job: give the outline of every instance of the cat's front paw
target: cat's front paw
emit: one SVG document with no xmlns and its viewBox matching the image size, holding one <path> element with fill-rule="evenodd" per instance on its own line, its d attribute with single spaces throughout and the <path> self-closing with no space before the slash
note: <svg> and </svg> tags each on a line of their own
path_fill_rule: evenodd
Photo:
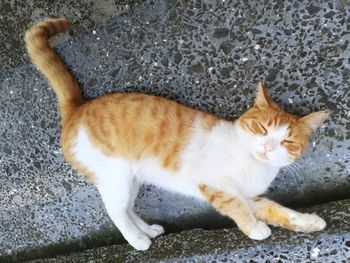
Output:
<svg viewBox="0 0 350 263">
<path fill-rule="evenodd" d="M 298 214 L 298 215 L 292 218 L 291 220 L 291 224 L 295 225 L 295 231 L 303 232 L 307 233 L 312 232 L 319 231 L 325 228 L 326 224 L 326 223 L 323 219 L 318 216 L 314 214 Z"/>
<path fill-rule="evenodd" d="M 271 235 L 271 231 L 269 227 L 263 222 L 261 221 L 257 221 L 255 225 L 251 230 L 248 236 L 250 238 L 256 240 L 261 240 L 265 239 Z"/>
<path fill-rule="evenodd" d="M 152 243 L 150 239 L 147 235 L 143 234 L 139 234 L 134 238 L 128 240 L 129 244 L 135 248 L 137 250 L 148 250 Z"/>
</svg>

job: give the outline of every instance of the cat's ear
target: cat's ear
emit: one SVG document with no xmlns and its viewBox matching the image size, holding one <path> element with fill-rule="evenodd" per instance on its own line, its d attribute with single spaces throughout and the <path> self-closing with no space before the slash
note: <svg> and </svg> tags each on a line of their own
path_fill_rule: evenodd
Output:
<svg viewBox="0 0 350 263">
<path fill-rule="evenodd" d="M 304 124 L 309 128 L 311 132 L 313 132 L 323 124 L 323 123 L 330 114 L 330 112 L 326 110 L 324 110 L 322 111 L 314 112 L 307 115 L 299 119 L 299 123 L 300 122 Z"/>
<path fill-rule="evenodd" d="M 259 108 L 268 107 L 269 105 L 270 98 L 269 97 L 262 81 L 259 81 L 257 88 L 256 96 L 255 100 L 255 104 L 254 105 Z"/>
</svg>

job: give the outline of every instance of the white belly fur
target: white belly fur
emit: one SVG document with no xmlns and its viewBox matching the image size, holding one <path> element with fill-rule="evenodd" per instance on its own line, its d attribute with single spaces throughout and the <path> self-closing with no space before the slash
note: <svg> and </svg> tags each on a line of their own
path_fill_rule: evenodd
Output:
<svg viewBox="0 0 350 263">
<path fill-rule="evenodd" d="M 190 181 L 188 176 L 185 176 L 180 173 L 173 173 L 162 168 L 159 161 L 154 157 L 135 162 L 132 162 L 126 159 L 119 157 L 113 157 L 104 155 L 97 147 L 92 144 L 84 128 L 80 128 L 78 132 L 76 144 L 73 149 L 75 157 L 80 163 L 96 176 L 97 181 L 103 177 L 104 179 L 108 174 L 108 177 L 114 173 L 116 177 L 120 173 L 126 173 L 132 170 L 130 176 L 135 176 L 142 183 L 149 183 L 166 189 L 171 191 L 180 193 L 189 196 L 193 196 L 202 199 L 202 197 L 196 184 Z"/>
</svg>

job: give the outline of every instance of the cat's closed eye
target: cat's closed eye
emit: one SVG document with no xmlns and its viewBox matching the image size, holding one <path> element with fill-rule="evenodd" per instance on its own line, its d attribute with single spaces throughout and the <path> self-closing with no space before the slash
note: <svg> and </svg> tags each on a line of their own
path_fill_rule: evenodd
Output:
<svg viewBox="0 0 350 263">
<path fill-rule="evenodd" d="M 266 136 L 268 133 L 267 129 L 259 122 L 255 120 L 252 121 L 250 126 L 248 126 L 248 129 L 252 131 L 253 133 L 261 135 Z"/>
<path fill-rule="evenodd" d="M 283 144 L 294 144 L 294 142 L 290 140 L 284 140 L 280 143 Z"/>
<path fill-rule="evenodd" d="M 289 140 L 283 140 L 281 143 L 281 145 L 287 148 L 290 153 L 299 154 L 300 154 L 301 146 L 297 142 Z"/>
<path fill-rule="evenodd" d="M 259 122 L 257 123 L 262 131 L 262 135 L 266 136 L 267 134 L 268 136 L 268 131 L 265 127 L 264 125 Z"/>
</svg>

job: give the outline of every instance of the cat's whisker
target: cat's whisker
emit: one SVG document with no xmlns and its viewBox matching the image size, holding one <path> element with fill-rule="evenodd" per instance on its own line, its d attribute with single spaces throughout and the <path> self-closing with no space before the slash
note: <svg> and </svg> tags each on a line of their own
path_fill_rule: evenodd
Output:
<svg viewBox="0 0 350 263">
<path fill-rule="evenodd" d="M 299 164 L 295 163 L 293 163 L 290 165 L 285 167 L 289 174 L 293 179 L 298 192 L 302 191 L 302 188 L 300 186 L 300 172 L 299 172 L 301 168 Z"/>
</svg>

